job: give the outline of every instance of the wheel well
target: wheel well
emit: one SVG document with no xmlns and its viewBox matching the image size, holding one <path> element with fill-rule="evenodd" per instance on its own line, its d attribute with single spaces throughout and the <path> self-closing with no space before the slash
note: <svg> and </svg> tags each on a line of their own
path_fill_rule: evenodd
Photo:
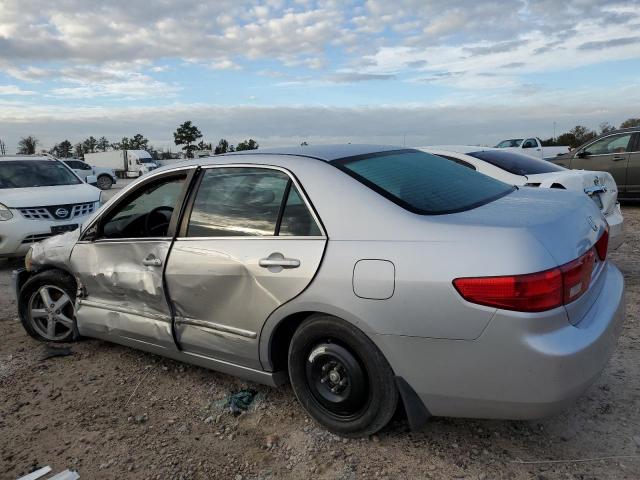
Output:
<svg viewBox="0 0 640 480">
<path fill-rule="evenodd" d="M 269 359 L 274 371 L 287 371 L 288 353 L 290 343 L 295 332 L 302 322 L 311 315 L 318 312 L 309 311 L 307 312 L 299 312 L 284 318 L 277 326 L 271 337 L 269 351 Z"/>
<path fill-rule="evenodd" d="M 78 284 L 75 276 L 68 271 L 64 269 L 58 267 L 48 266 L 43 266 L 42 268 L 34 272 L 31 272 L 30 278 L 38 274 L 48 271 L 54 271 L 59 273 L 69 278 L 77 288 Z"/>
</svg>

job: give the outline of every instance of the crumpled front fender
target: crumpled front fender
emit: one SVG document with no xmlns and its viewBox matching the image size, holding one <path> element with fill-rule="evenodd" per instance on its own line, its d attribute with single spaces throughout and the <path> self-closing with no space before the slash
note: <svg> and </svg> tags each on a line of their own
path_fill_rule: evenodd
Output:
<svg viewBox="0 0 640 480">
<path fill-rule="evenodd" d="M 70 255 L 80 235 L 80 228 L 73 231 L 54 236 L 35 244 L 31 248 L 31 270 L 38 270 L 45 266 L 59 268 L 70 271 Z"/>
</svg>

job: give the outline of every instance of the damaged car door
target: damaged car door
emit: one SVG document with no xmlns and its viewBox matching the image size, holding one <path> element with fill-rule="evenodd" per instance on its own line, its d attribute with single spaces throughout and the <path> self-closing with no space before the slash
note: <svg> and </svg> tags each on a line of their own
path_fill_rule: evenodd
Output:
<svg viewBox="0 0 640 480">
<path fill-rule="evenodd" d="M 178 344 L 185 354 L 199 355 L 252 368 L 261 368 L 258 359 L 258 338 L 264 322 L 274 310 L 303 291 L 313 278 L 320 264 L 327 239 L 318 218 L 293 177 L 288 172 L 276 167 L 222 166 L 203 168 L 199 185 L 189 201 L 181 227 L 170 254 L 166 271 L 166 281 L 175 309 L 176 336 Z"/>
<path fill-rule="evenodd" d="M 71 256 L 71 264 L 81 283 L 81 288 L 76 317 L 80 334 L 123 343 L 141 348 L 153 346 L 163 349 L 175 349 L 171 328 L 171 313 L 167 300 L 163 277 L 163 272 L 190 177 L 190 170 L 183 169 L 156 176 L 130 190 L 126 196 L 118 199 L 95 221 L 84 231 Z"/>
</svg>

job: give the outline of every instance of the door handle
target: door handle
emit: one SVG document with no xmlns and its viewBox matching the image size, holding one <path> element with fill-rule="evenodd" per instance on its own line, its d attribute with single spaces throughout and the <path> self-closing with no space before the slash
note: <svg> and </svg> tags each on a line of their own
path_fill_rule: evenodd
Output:
<svg viewBox="0 0 640 480">
<path fill-rule="evenodd" d="M 300 260 L 296 259 L 282 258 L 264 258 L 259 260 L 259 266 L 266 268 L 273 267 L 280 267 L 289 269 L 292 268 L 298 268 L 300 265 Z"/>
<path fill-rule="evenodd" d="M 149 254 L 142 262 L 142 264 L 146 266 L 152 266 L 157 267 L 161 266 L 163 262 L 162 261 L 161 259 L 156 257 L 153 254 Z"/>
<path fill-rule="evenodd" d="M 613 161 L 621 161 L 625 160 L 626 157 L 624 156 L 614 156 L 613 159 Z"/>
</svg>

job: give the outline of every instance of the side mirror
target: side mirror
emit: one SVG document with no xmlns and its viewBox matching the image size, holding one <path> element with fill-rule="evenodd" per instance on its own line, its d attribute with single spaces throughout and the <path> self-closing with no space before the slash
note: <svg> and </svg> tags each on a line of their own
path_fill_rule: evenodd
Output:
<svg viewBox="0 0 640 480">
<path fill-rule="evenodd" d="M 587 151 L 584 150 L 579 152 L 576 155 L 577 158 L 585 158 L 589 156 L 591 154 Z"/>
<path fill-rule="evenodd" d="M 86 182 L 87 183 L 94 186 L 97 186 L 97 177 L 94 175 L 88 175 L 85 180 Z"/>
</svg>

